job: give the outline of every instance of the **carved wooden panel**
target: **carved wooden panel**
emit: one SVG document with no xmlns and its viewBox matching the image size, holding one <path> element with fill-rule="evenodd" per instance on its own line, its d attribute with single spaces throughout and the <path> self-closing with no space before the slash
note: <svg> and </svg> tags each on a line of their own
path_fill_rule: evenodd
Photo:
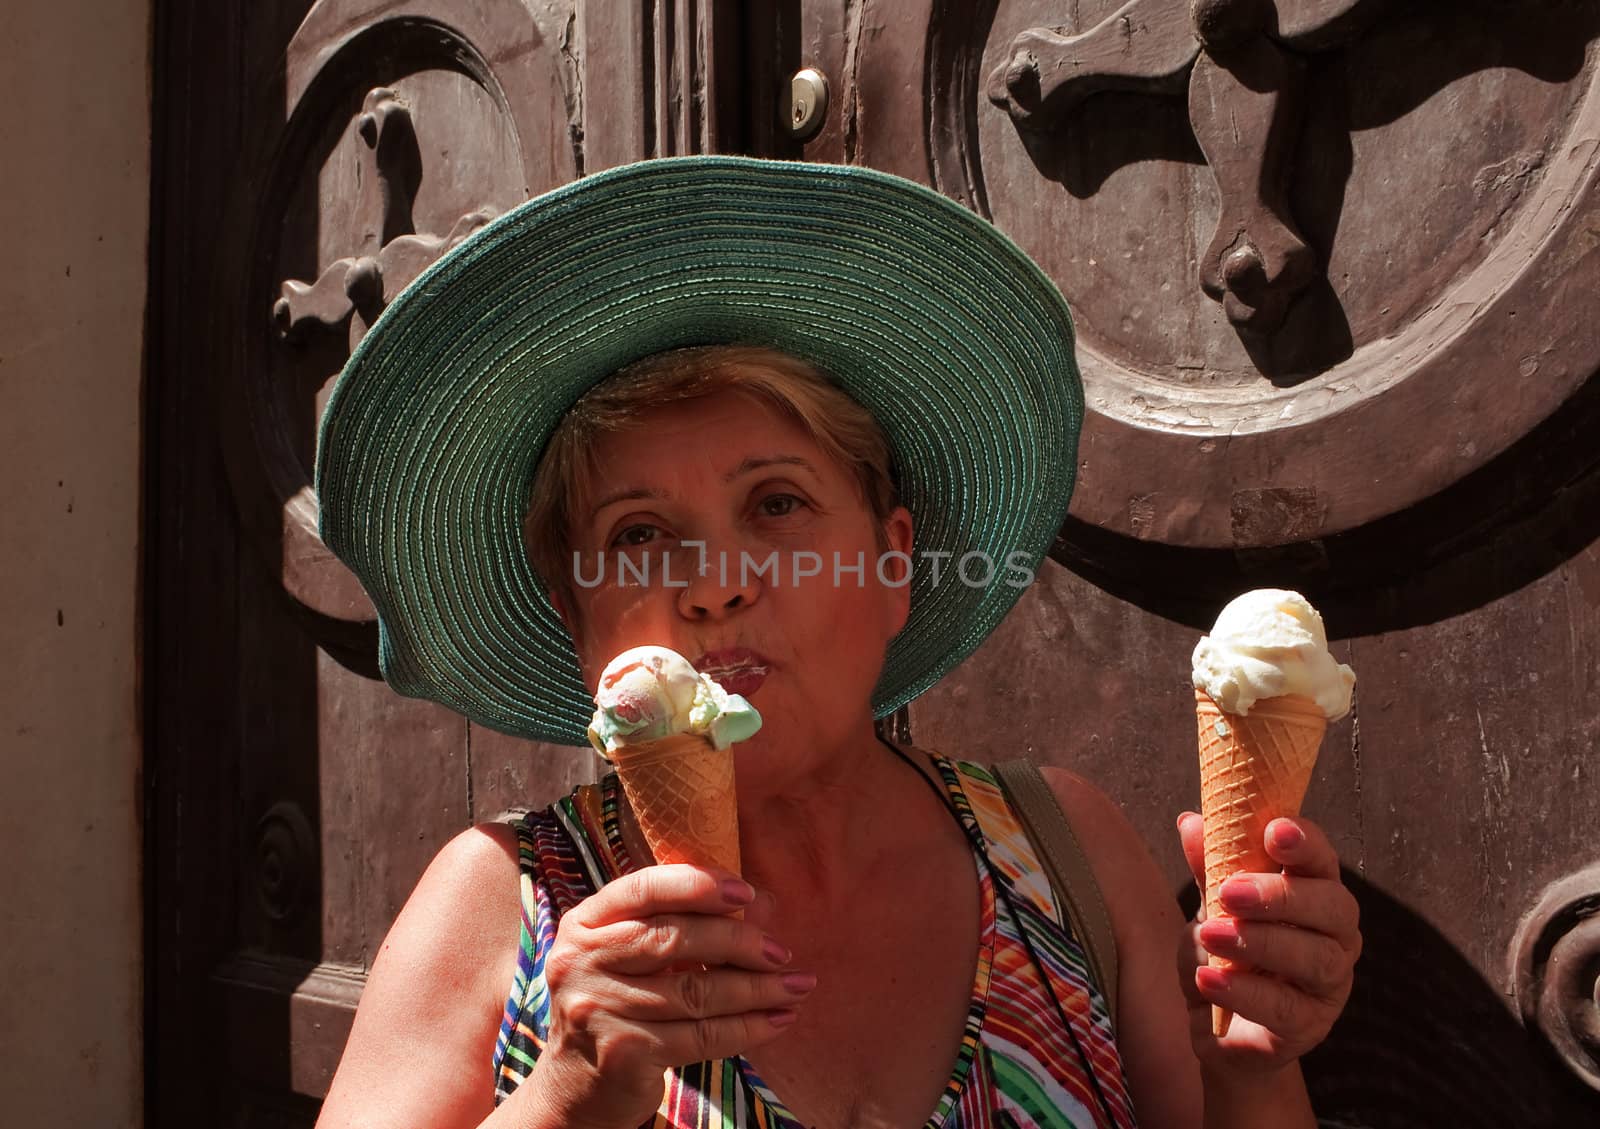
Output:
<svg viewBox="0 0 1600 1129">
<path fill-rule="evenodd" d="M 1085 772 L 1119 799 L 1177 885 L 1187 883 L 1172 820 L 1198 798 L 1188 653 L 1223 601 L 1250 585 L 1297 586 L 1324 608 L 1339 656 L 1359 671 L 1355 713 L 1331 729 L 1307 809 L 1335 836 L 1365 910 L 1369 944 L 1348 1017 L 1307 1069 L 1325 1123 L 1372 1126 L 1585 1124 L 1600 1116 L 1592 1087 L 1595 967 L 1587 927 L 1600 800 L 1591 778 L 1600 718 L 1600 443 L 1600 336 L 1591 296 L 1600 290 L 1600 6 L 1582 3 L 1424 5 L 1343 0 L 941 0 L 892 5 L 821 0 L 773 13 L 779 73 L 814 64 L 829 76 L 833 106 L 820 133 L 801 147 L 770 137 L 766 152 L 869 164 L 927 182 L 994 220 L 1044 265 L 1074 306 L 1090 405 L 1073 508 L 1049 568 L 980 653 L 910 708 L 910 731 L 922 743 L 983 760 L 1022 752 Z"/>
<path fill-rule="evenodd" d="M 353 578 L 319 543 L 310 484 L 317 416 L 344 358 L 389 300 L 431 261 L 494 215 L 583 171 L 587 128 L 598 162 L 634 159 L 646 101 L 642 66 L 601 78 L 582 72 L 586 44 L 609 62 L 644 59 L 635 29 L 582 21 L 575 3 L 530 6 L 518 0 L 328 0 L 296 6 L 173 2 L 162 19 L 158 100 L 164 158 L 157 246 L 158 363 L 152 367 L 155 481 L 151 780 L 155 946 L 151 1118 L 163 1124 L 310 1124 L 341 1050 L 367 964 L 428 861 L 448 837 L 511 806 L 544 803 L 595 772 L 590 753 L 516 742 L 481 730 L 439 706 L 398 698 L 377 677 L 372 609 Z M 587 78 L 599 92 L 586 118 Z"/>
<path fill-rule="evenodd" d="M 1126 537 L 1175 545 L 1252 548 L 1303 541 L 1355 528 L 1439 492 L 1504 450 L 1568 399 L 1600 359 L 1595 333 L 1550 293 L 1600 282 L 1585 234 L 1597 220 L 1596 77 L 1585 50 L 1600 24 L 1593 6 L 1543 5 L 1540 20 L 1511 20 L 1500 5 L 1414 6 L 1361 3 L 1279 3 L 1281 29 L 1269 28 L 1270 3 L 1196 4 L 1211 21 L 1201 32 L 1188 4 L 1145 0 L 1122 5 L 999 4 L 981 45 L 984 96 L 967 123 L 964 161 L 953 167 L 939 148 L 929 153 L 941 185 L 960 189 L 1044 263 L 1076 306 L 1093 415 L 1085 440 L 1086 474 L 1073 511 L 1083 520 Z"/>
<path fill-rule="evenodd" d="M 247 810 L 300 813 L 298 822 L 262 817 L 253 865 L 239 876 L 258 896 L 241 901 L 240 943 L 277 956 L 363 968 L 439 843 L 480 816 L 473 797 L 473 740 L 468 724 L 437 705 L 395 698 L 374 676 L 372 609 L 355 579 L 319 542 L 310 483 L 317 418 L 344 358 L 391 298 L 432 261 L 501 211 L 576 175 L 577 113 L 563 44 L 573 29 L 554 11 L 538 22 L 515 0 L 465 5 L 324 0 L 308 12 L 282 54 L 283 100 L 258 104 L 250 164 L 256 189 L 240 196 L 239 242 L 225 248 L 225 322 L 236 326 L 219 413 L 235 500 L 263 572 L 282 586 L 277 598 L 247 586 L 242 619 L 255 644 L 241 677 L 241 713 L 251 739 L 243 751 L 241 791 Z M 589 757 L 523 747 L 500 749 L 500 759 L 528 762 L 535 794 L 547 773 L 559 787 Z M 298 615 L 285 620 L 283 596 Z"/>
<path fill-rule="evenodd" d="M 270 5 L 170 0 L 158 22 L 157 116 L 160 123 L 151 445 L 153 465 L 151 707 L 153 998 L 151 1120 L 163 1124 L 310 1125 L 337 1062 L 371 957 L 427 863 L 445 841 L 471 823 L 547 802 L 596 774 L 591 752 L 521 742 L 470 724 L 439 706 L 397 697 L 377 678 L 374 612 L 352 576 L 319 543 L 311 484 L 317 418 L 349 350 L 401 287 L 489 218 L 577 175 L 644 157 L 740 143 L 738 9 L 726 0 L 630 5 L 478 0 L 328 0 Z"/>
<path fill-rule="evenodd" d="M 1373 0 L 750 0 L 662 0 L 645 5 L 507 0 L 328 0 L 273 5 L 169 0 L 157 24 L 158 179 L 151 376 L 151 627 L 152 1121 L 164 1124 L 309 1124 L 338 1053 L 371 951 L 438 845 L 469 822 L 547 800 L 593 772 L 592 759 L 485 732 L 430 704 L 398 699 L 375 679 L 371 607 L 315 537 L 309 475 L 317 411 L 348 349 L 404 281 L 484 218 L 556 183 L 641 156 L 715 149 L 870 164 L 932 184 L 995 220 L 1045 265 L 1075 306 L 1091 403 L 1075 507 L 1041 581 L 981 652 L 909 711 L 916 739 L 978 760 L 1023 749 L 1106 784 L 1180 882 L 1171 818 L 1197 791 L 1185 685 L 1188 648 L 1222 600 L 1246 584 L 1293 584 L 1314 597 L 1360 680 L 1356 712 L 1331 730 L 1309 805 L 1338 841 L 1366 913 L 1369 947 L 1348 1019 L 1308 1067 L 1322 1117 L 1345 1125 L 1574 1125 L 1600 1115 L 1593 1089 L 1593 750 L 1600 739 L 1600 327 L 1590 309 L 1600 267 L 1596 83 L 1600 8 L 1584 0 L 1417 5 Z M 777 120 L 791 75 L 811 64 L 827 75 L 830 99 L 818 132 L 800 143 Z"/>
<path fill-rule="evenodd" d="M 319 409 L 345 357 L 388 301 L 429 263 L 493 216 L 576 175 L 573 124 L 561 80 L 561 52 L 516 0 L 461 5 L 330 0 L 313 7 L 283 52 L 283 103 L 256 106 L 251 163 L 258 182 L 240 203 L 237 255 L 226 260 L 223 283 L 237 295 L 238 345 L 229 365 L 220 421 L 230 431 L 229 468 L 246 531 L 291 598 L 316 617 L 343 623 L 368 622 L 372 609 L 353 576 L 319 544 L 310 481 Z"/>
</svg>

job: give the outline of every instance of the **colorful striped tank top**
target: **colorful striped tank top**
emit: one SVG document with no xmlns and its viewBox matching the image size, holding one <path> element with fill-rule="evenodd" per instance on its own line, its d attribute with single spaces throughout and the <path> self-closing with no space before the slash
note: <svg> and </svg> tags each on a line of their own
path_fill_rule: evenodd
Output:
<svg viewBox="0 0 1600 1129">
<path fill-rule="evenodd" d="M 1020 825 L 988 768 L 933 755 L 932 759 L 975 854 L 980 884 L 980 952 L 963 1042 L 948 1084 L 925 1129 L 1130 1129 L 1136 1125 L 1104 998 L 1090 979 L 1085 956 Z M 522 927 L 518 966 L 494 1054 L 496 1105 L 507 1098 L 528 1073 L 545 1043 L 549 1024 L 549 998 L 544 979 L 544 956 L 553 942 L 559 916 L 611 879 L 634 868 L 622 843 L 617 814 L 620 790 L 613 775 L 517 822 L 521 871 Z M 648 1129 L 804 1129 L 741 1056 L 674 1068 L 665 1080 L 663 1103 Z"/>
</svg>

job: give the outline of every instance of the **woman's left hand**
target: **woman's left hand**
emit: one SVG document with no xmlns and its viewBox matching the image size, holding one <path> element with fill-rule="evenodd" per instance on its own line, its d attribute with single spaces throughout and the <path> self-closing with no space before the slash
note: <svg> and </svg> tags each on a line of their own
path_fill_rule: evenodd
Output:
<svg viewBox="0 0 1600 1129">
<path fill-rule="evenodd" d="M 1188 1000 L 1192 1043 L 1204 1069 L 1233 1072 L 1272 1072 L 1294 1061 L 1324 1039 L 1348 1001 L 1362 944 L 1357 901 L 1341 881 L 1338 856 L 1321 829 L 1305 818 L 1273 820 L 1265 830 L 1265 847 L 1284 872 L 1239 874 L 1225 882 L 1221 897 L 1228 916 L 1205 921 L 1203 822 L 1198 814 L 1188 811 L 1177 821 L 1185 855 L 1203 897 L 1198 920 L 1187 924 L 1180 954 L 1180 972 Z M 1227 1036 L 1212 1035 L 1211 1005 L 1221 1005 L 1236 1013 Z M 1228 959 L 1234 967 L 1214 970 L 1207 965 L 1208 952 Z"/>
</svg>

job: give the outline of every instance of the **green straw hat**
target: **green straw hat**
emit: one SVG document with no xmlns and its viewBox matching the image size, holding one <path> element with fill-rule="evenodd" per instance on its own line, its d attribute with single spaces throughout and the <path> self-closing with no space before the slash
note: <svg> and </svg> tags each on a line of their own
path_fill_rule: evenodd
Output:
<svg viewBox="0 0 1600 1129">
<path fill-rule="evenodd" d="M 875 416 L 891 444 L 900 499 L 914 515 L 915 556 L 909 622 L 891 642 L 873 703 L 880 717 L 914 698 L 975 650 L 1021 595 L 1023 578 L 1003 566 L 1009 558 L 1037 570 L 1067 510 L 1083 402 L 1069 311 L 1057 288 L 1019 248 L 984 220 L 922 185 L 864 168 L 701 156 L 648 161 L 589 176 L 522 205 L 480 230 L 428 269 L 386 309 L 351 356 L 322 415 L 316 471 L 322 539 L 362 580 L 379 613 L 381 669 L 398 693 L 437 701 L 494 730 L 581 746 L 592 709 L 573 646 L 528 560 L 521 526 L 540 456 L 563 414 L 588 388 L 631 361 L 677 347 L 737 343 L 770 347 L 818 366 Z"/>
</svg>

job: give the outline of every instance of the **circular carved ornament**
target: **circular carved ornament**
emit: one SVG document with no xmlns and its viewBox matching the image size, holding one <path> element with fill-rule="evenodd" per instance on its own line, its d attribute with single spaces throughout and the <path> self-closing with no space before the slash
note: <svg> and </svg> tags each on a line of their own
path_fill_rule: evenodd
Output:
<svg viewBox="0 0 1600 1129">
<path fill-rule="evenodd" d="M 288 925 L 298 922 L 312 902 L 319 870 L 316 835 L 303 810 L 294 802 L 282 801 L 273 805 L 259 820 L 256 829 L 256 889 L 260 906 L 271 920 Z"/>
<path fill-rule="evenodd" d="M 369 626 L 375 614 L 357 579 L 320 542 L 312 480 L 317 422 L 329 391 L 351 349 L 392 297 L 441 254 L 496 214 L 576 176 L 575 137 L 559 65 L 560 47 L 517 0 L 462 5 L 436 0 L 324 0 L 311 8 L 282 59 L 282 96 L 264 106 L 229 222 L 219 234 L 218 275 L 226 315 L 216 333 L 219 379 L 216 404 L 228 474 L 246 540 L 311 622 L 319 640 L 371 649 L 373 639 L 350 630 Z"/>
<path fill-rule="evenodd" d="M 1538 1032 L 1573 1073 L 1591 1087 L 1600 1091 L 1600 868 L 1600 863 L 1553 883 L 1521 924 L 1511 949 L 1511 987 L 1526 1028 Z"/>
<path fill-rule="evenodd" d="M 1129 539 L 1190 548 L 1264 548 L 1325 538 L 1400 512 L 1480 469 L 1556 411 L 1600 368 L 1600 328 L 1591 297 L 1600 291 L 1600 120 L 1600 9 L 1542 3 L 1538 20 L 1514 18 L 1506 5 L 1414 6 L 1359 0 L 1313 6 L 1277 0 L 1278 30 L 1244 22 L 1224 39 L 1203 45 L 1190 5 L 1138 0 L 1000 2 L 976 17 L 934 0 L 930 17 L 945 33 L 928 39 L 928 156 L 932 183 L 994 220 L 1046 268 L 1075 309 L 1088 406 L 1073 516 Z M 1301 9 L 1340 16 L 1313 23 Z"/>
</svg>

